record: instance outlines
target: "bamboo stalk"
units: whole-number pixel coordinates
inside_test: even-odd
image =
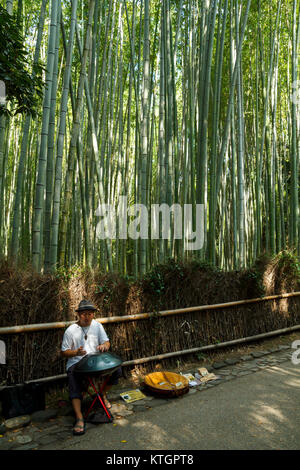
[[[67,227],[72,195],[72,181],[74,174],[74,167],[77,142],[80,130],[80,118],[83,105],[83,96],[86,77],[86,69],[90,48],[92,27],[95,5],[95,0],[90,0],[89,4],[89,8],[87,28],[85,36],[83,54],[82,54],[80,75],[78,83],[75,113],[72,129],[71,138],[69,147],[65,189],[65,195],[62,212],[61,229],[61,242],[59,258],[62,265],[65,263],[65,255],[67,243]]]
[[[59,4],[59,0],[53,0],[51,3],[51,15],[50,32],[48,46],[46,84],[43,106],[43,114],[41,136],[41,142],[38,161],[38,170],[35,191],[35,199],[33,215],[32,242],[32,264],[36,271],[40,270],[42,263],[43,245],[42,230],[44,210],[44,198],[46,179],[47,147],[49,128],[49,124],[51,104],[51,99],[53,79],[54,68],[55,50],[57,30],[57,13]]]
[[[161,317],[179,314],[201,311],[214,310],[249,304],[265,301],[300,296],[300,292],[291,292],[293,293],[288,293],[257,298],[223,303],[191,307],[172,310],[131,315],[117,316],[113,317],[97,318],[96,321],[103,324],[133,321],[142,320],[157,317]],[[55,322],[40,324],[23,325],[8,327],[0,327],[0,335],[5,334],[11,334],[27,332],[38,331],[53,329],[65,328],[76,322],[75,321],[59,322]]]
[[[149,357],[141,358],[133,360],[123,362],[122,366],[136,365],[157,360],[161,360],[186,354],[192,354],[198,352],[204,352],[231,346],[248,342],[255,341],[266,338],[298,330],[300,329],[300,325],[295,325],[295,326],[269,332],[260,334],[253,336],[241,338],[234,340],[229,341],[195,348],[167,353]]]
[[[13,218],[10,253],[12,257],[17,258],[18,255],[19,241],[20,221],[21,215],[20,207],[22,198],[22,189],[24,177],[25,167],[27,159],[27,155],[29,135],[30,126],[32,118],[30,114],[26,114],[22,139],[20,147],[20,154],[18,166],[16,193],[15,197],[13,213]],[[34,57],[33,63],[34,65],[38,64],[41,49],[41,45],[44,27],[46,8],[48,0],[42,0],[40,11],[40,15]],[[35,76],[35,72],[33,68],[32,75],[33,79]]]
[[[59,215],[61,203],[62,171],[63,153],[63,149],[65,141],[66,127],[67,106],[69,93],[69,89],[72,89],[71,73],[71,69],[73,54],[77,6],[77,0],[73,0],[72,5],[72,9],[70,23],[69,42],[68,47],[65,52],[66,58],[66,62],[63,81],[63,88],[60,107],[60,120],[59,127],[57,131],[57,139],[56,162],[54,185],[53,194],[50,239],[50,249],[49,256],[50,270],[53,271],[57,262],[58,238]],[[65,35],[63,19],[62,17],[61,23],[63,43],[65,43]],[[75,114],[75,104],[72,108]]]
[[[220,343],[203,346],[201,347],[167,353],[154,356],[147,357],[130,360],[122,362],[122,367],[146,363],[149,362],[166,359],[187,354],[192,354],[197,352],[201,352],[210,351],[217,349],[224,348],[231,346],[259,340],[299,330],[300,329],[300,325],[296,325],[294,326],[285,328],[249,337],[239,338],[238,339]],[[60,374],[60,375],[31,380],[25,383],[48,382],[66,378],[68,374]],[[0,387],[0,391],[6,387]]]

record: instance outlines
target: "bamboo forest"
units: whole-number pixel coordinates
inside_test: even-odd
[[[117,271],[122,275],[139,276],[168,259],[185,260],[196,259],[224,270],[246,269],[263,253],[275,255],[283,250],[290,250],[298,257],[300,253],[299,209],[300,76],[299,72],[300,26],[300,0],[0,0],[0,83],[1,87],[0,128],[0,255],[19,264],[30,263],[38,273],[49,273],[74,266],[99,267],[105,272]],[[190,228],[196,229],[198,204],[202,209],[202,243],[194,249],[187,249],[187,238],[178,232],[178,224],[185,218],[184,209],[190,208]],[[114,208],[106,222],[114,227],[111,237],[98,236],[103,220],[99,206]],[[162,220],[162,207],[170,208],[168,229],[152,218],[151,207],[156,207]],[[145,225],[141,226],[142,208],[147,208]]]

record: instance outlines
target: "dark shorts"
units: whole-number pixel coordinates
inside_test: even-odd
[[[69,386],[69,391],[70,399],[78,398],[82,400],[82,393],[87,390],[88,382],[87,377],[81,374],[76,373],[74,370],[76,364],[72,365],[67,371],[68,382]],[[120,366],[117,370],[112,373],[106,385],[114,385],[118,384],[119,377],[122,377],[122,369]],[[101,380],[104,380],[104,377],[101,377]]]

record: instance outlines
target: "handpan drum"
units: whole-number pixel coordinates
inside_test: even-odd
[[[108,352],[100,353],[92,353],[88,354],[81,359],[74,368],[74,372],[89,375],[104,375],[111,374],[121,366],[123,362],[120,357],[112,353]]]

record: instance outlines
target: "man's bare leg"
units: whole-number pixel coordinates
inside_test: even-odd
[[[108,399],[107,396],[107,392],[111,389],[112,385],[106,384],[103,390],[102,391],[103,398],[105,403],[105,405],[107,408],[111,408],[111,404]]]
[[[81,409],[81,400],[79,398],[76,398],[72,399],[72,403],[73,409],[76,417],[76,421],[78,419],[83,419],[83,417]]]
[[[84,427],[84,420],[81,409],[81,400],[77,398],[73,398],[75,399],[72,399],[72,404],[76,419],[77,424],[75,425],[74,430],[75,432],[79,432],[83,431]],[[79,424],[78,422],[79,420]]]

